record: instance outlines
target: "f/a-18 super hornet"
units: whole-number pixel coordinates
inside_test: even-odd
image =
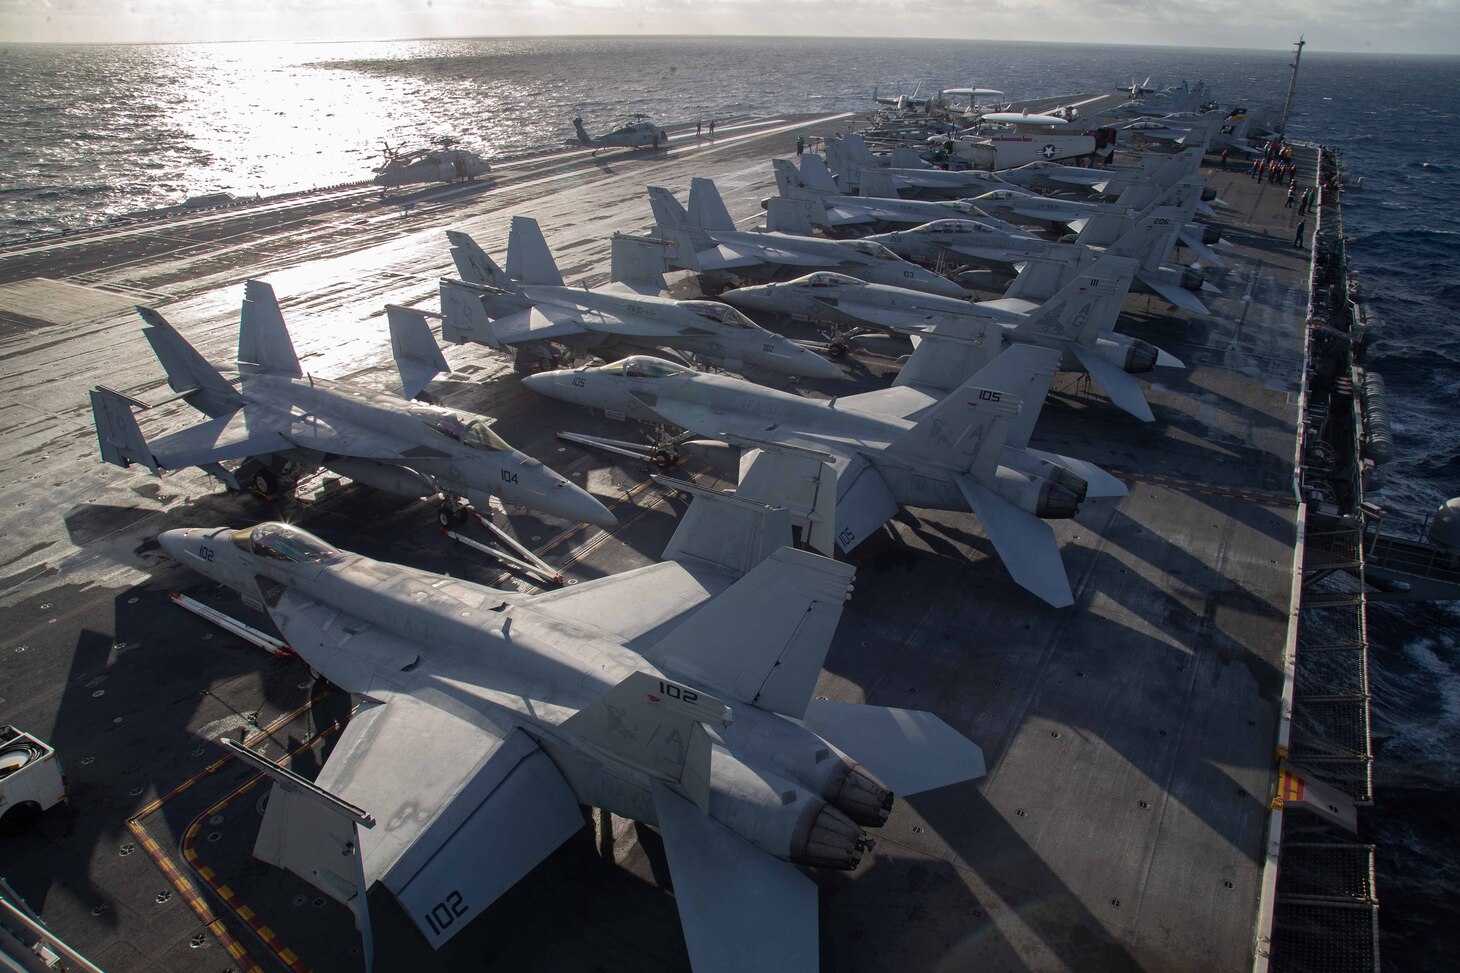
[[[591,147],[595,152],[606,148],[633,148],[650,147],[656,149],[668,143],[668,136],[663,128],[648,121],[646,115],[636,114],[618,128],[598,136],[592,136],[585,128],[581,117],[573,118],[573,125],[577,136],[575,140],[568,140],[567,145]]]
[[[943,218],[972,219],[1013,234],[1024,233],[1019,227],[992,216],[967,200],[915,200],[890,197],[880,198],[846,195],[839,190],[820,157],[809,153],[803,156],[800,170],[788,159],[772,159],[780,197],[809,203],[809,218],[813,224],[834,232],[850,229],[882,230],[917,225]]]
[[[1115,332],[1114,328],[1138,265],[1129,257],[1112,252],[1083,269],[1039,303],[1017,296],[979,302],[957,301],[871,284],[829,273],[816,273],[791,282],[742,288],[726,292],[725,299],[747,307],[853,328],[870,328],[908,335],[916,340],[932,332],[963,340],[959,361],[969,375],[1013,343],[1030,343],[1058,350],[1061,370],[1089,373],[1116,406],[1145,422],[1155,419],[1136,376],[1158,367],[1184,367],[1180,361],[1150,343]],[[1141,232],[1152,235],[1163,232],[1159,226],[1146,226]]]
[[[742,282],[747,279],[768,279],[789,270],[799,273],[812,269],[831,270],[862,279],[953,297],[963,296],[964,289],[943,276],[905,260],[880,245],[862,240],[832,240],[814,237],[803,207],[791,200],[772,199],[768,207],[768,231],[757,232],[737,230],[712,179],[693,178],[688,212],[667,189],[650,186],[648,190],[659,236],[678,240],[685,244],[666,256],[671,266],[697,272],[716,281]],[[793,225],[794,232],[779,232],[769,226],[779,227]]]
[[[449,342],[475,341],[497,349],[516,348],[520,372],[557,364],[557,345],[606,357],[612,350],[673,348],[705,363],[734,370],[757,368],[784,375],[821,379],[845,377],[837,366],[788,338],[766,331],[729,305],[709,300],[681,301],[659,295],[666,289],[663,277],[665,241],[617,235],[612,239],[611,283],[595,289],[567,287],[535,220],[514,216],[509,236],[506,273],[467,234],[448,230],[453,259],[463,280],[441,280],[442,338]]]
[[[102,386],[92,390],[90,396],[103,461],[124,467],[137,463],[158,474],[195,465],[237,490],[243,484],[222,462],[248,459],[250,485],[262,493],[274,493],[284,475],[323,468],[369,486],[406,497],[442,497],[442,523],[466,518],[461,499],[485,511],[491,496],[574,522],[613,526],[615,518],[598,500],[536,460],[512,448],[479,416],[408,400],[448,367],[420,311],[388,307],[393,351],[402,382],[401,398],[352,383],[304,374],[271,286],[260,281],[247,281],[240,319],[236,382],[230,382],[152,308],[137,308],[146,325],[143,333],[164,368],[170,389],[209,420],[151,440],[144,438],[132,409],[148,409],[147,404]]]
[[[374,183],[384,187],[393,187],[417,183],[467,181],[489,172],[489,164],[472,152],[454,147],[455,139],[441,137],[434,148],[403,152],[391,149],[387,143],[384,147],[385,161],[375,170]]]
[[[820,458],[828,460],[835,475],[835,547],[848,552],[877,530],[903,506],[973,511],[1015,581],[1057,608],[1074,603],[1053,532],[1041,518],[1072,518],[1087,496],[1124,496],[1127,491],[1118,480],[1088,462],[1031,449],[1027,444],[1061,355],[1057,350],[1019,343],[974,373],[963,368],[965,348],[981,353],[975,341],[929,329],[909,363],[921,363],[893,388],[819,401],[728,377],[694,372],[659,359],[640,357],[601,366],[542,373],[524,378],[524,384],[544,394],[652,424],[678,427],[699,438],[694,446],[710,455],[739,448],[740,489],[790,507],[805,518],[809,538],[816,544],[816,510],[792,504],[822,469]],[[1108,294],[1093,288],[1067,313],[1083,321]]]
[[[935,195],[966,198],[994,189],[1015,186],[1027,189],[1102,191],[1111,174],[1099,169],[1069,166],[1047,161],[1032,162],[1025,165],[993,172],[971,169],[949,171],[935,167],[910,146],[895,146],[888,156],[873,155],[860,133],[850,133],[839,138],[826,139],[825,146],[828,168],[839,176],[839,187],[859,189],[862,170],[884,168],[899,195]]]
[[[818,887],[802,867],[854,870],[900,794],[911,794],[981,777],[985,768],[981,749],[931,713],[812,698],[853,575],[851,566],[793,547],[789,516],[752,500],[666,480],[696,496],[660,563],[539,595],[500,590],[348,553],[288,524],[165,531],[160,545],[182,564],[262,605],[296,653],[328,680],[363,700],[313,782],[229,741],[236,754],[275,780],[254,848],[256,857],[288,870],[353,910],[363,937],[367,972],[374,957],[367,894],[377,883],[395,899],[433,949],[446,943],[584,825],[583,804],[658,827],[695,973],[802,972],[818,969]]]

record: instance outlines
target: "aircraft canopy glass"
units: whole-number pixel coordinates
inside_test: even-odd
[[[597,367],[595,371],[632,378],[661,378],[690,373],[690,369],[650,356],[635,356]]]
[[[980,195],[975,199],[1006,200],[1023,198],[1026,194],[1014,190],[1002,189]]]
[[[685,301],[680,305],[700,316],[732,328],[754,329],[759,330],[760,327],[735,308],[719,302],[709,301]]]
[[[921,226],[916,229],[920,232],[930,234],[960,234],[974,232],[987,232],[991,229],[983,224],[965,220],[939,220]]]
[[[489,451],[505,451],[510,449],[507,443],[497,434],[492,430],[491,426],[486,420],[474,419],[467,423],[462,433],[461,440],[467,447]]]
[[[830,272],[818,272],[807,275],[792,282],[796,284],[804,285],[814,288],[833,288],[845,286],[861,286],[866,283],[849,276]]]
[[[338,563],[344,556],[310,533],[284,523],[270,522],[233,532],[232,541],[235,546],[254,554],[293,563],[326,564]]]
[[[900,260],[897,256],[885,246],[871,241],[861,240],[842,241],[844,247],[874,258],[885,260]]]

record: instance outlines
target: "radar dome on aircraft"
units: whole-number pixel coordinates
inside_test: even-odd
[[[1460,496],[1449,500],[1439,507],[1431,521],[1428,532],[1429,541],[1451,549],[1460,549]]]

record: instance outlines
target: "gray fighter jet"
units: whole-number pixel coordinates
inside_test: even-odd
[[[567,144],[593,148],[595,156],[598,150],[609,148],[637,148],[646,147],[657,148],[668,143],[668,136],[664,129],[646,120],[647,115],[635,114],[632,119],[616,129],[599,136],[592,136],[584,127],[581,116],[573,119],[573,125],[577,136],[576,140],[569,140]]]
[[[1089,373],[1117,406],[1145,423],[1155,418],[1135,377],[1156,367],[1184,367],[1180,361],[1155,346],[1113,330],[1139,264],[1121,253],[1110,253],[1077,272],[1067,273],[1063,285],[1036,304],[1024,294],[983,302],[955,301],[858,281],[838,275],[818,273],[787,283],[743,288],[725,292],[726,299],[741,305],[856,328],[874,328],[919,338],[933,331],[946,337],[957,336],[973,346],[962,350],[961,365],[969,375],[1013,343],[1036,344],[1059,351],[1061,370]],[[1162,227],[1148,223],[1139,231],[1151,236],[1163,233]],[[1045,273],[1041,270],[1038,283],[1045,284]]]
[[[847,228],[880,230],[921,224],[943,218],[962,218],[984,223],[1012,234],[1025,233],[1019,227],[990,215],[967,200],[938,201],[891,198],[872,198],[842,194],[819,156],[805,154],[800,171],[787,159],[772,159],[780,197],[809,203],[811,222],[832,232]]]
[[[1057,608],[1074,603],[1053,532],[1041,518],[1072,518],[1086,497],[1126,496],[1123,484],[1089,462],[1028,448],[1028,442],[1061,355],[1058,351],[1019,343],[973,374],[960,367],[966,350],[981,353],[976,343],[960,336],[942,337],[935,329],[923,335],[909,380],[892,388],[828,400],[815,400],[728,377],[694,372],[659,359],[640,357],[602,366],[542,373],[524,378],[524,383],[543,394],[655,424],[677,426],[703,438],[701,448],[740,447],[740,488],[779,503],[804,494],[807,479],[821,470],[820,460],[809,460],[815,473],[799,467],[780,447],[828,457],[836,477],[835,546],[844,552],[854,548],[903,506],[973,511],[1015,581]],[[1069,309],[1073,320],[1084,320],[1108,294],[1093,288]],[[806,524],[814,542],[816,523]]]
[[[1027,189],[1102,191],[1112,174],[1102,170],[1062,165],[1053,162],[1041,161],[995,172],[971,169],[951,171],[940,169],[927,162],[913,148],[896,145],[888,156],[873,155],[860,133],[851,133],[838,139],[825,140],[828,168],[839,175],[841,187],[858,188],[862,170],[881,168],[889,176],[899,195],[914,193],[952,195],[965,198],[996,189],[1015,186]]]
[[[812,227],[803,210],[790,200],[772,200],[768,212],[777,229],[790,223],[798,232],[779,232],[769,228],[763,232],[737,231],[713,180],[693,178],[688,212],[667,189],[649,186],[648,190],[660,237],[682,239],[686,245],[669,257],[670,265],[720,279],[769,278],[791,268],[797,274],[811,269],[832,270],[865,280],[955,297],[963,296],[964,289],[947,278],[904,260],[881,245],[863,240],[832,240],[810,236]]]
[[[615,517],[595,498],[536,460],[510,447],[481,416],[408,401],[447,366],[420,311],[388,307],[393,350],[402,381],[401,398],[354,384],[304,374],[271,286],[248,280],[241,312],[236,382],[230,382],[153,309],[140,307],[145,336],[164,368],[171,389],[209,420],[149,441],[142,434],[132,408],[147,409],[145,404],[102,386],[89,394],[103,460],[124,468],[136,462],[156,474],[196,465],[236,490],[243,486],[223,461],[256,459],[250,485],[263,494],[277,491],[283,472],[325,468],[360,483],[407,497],[442,496],[442,523],[465,520],[461,499],[484,510],[491,496],[572,521],[612,526]]]
[[[804,972],[818,969],[818,887],[800,867],[854,869],[891,811],[895,793],[912,794],[983,776],[982,750],[930,713],[812,698],[852,577],[852,567],[793,547],[787,513],[749,500],[668,481],[696,497],[659,564],[537,595],[502,590],[358,556],[289,525],[167,531],[160,545],[178,561],[264,607],[296,653],[319,673],[363,701],[312,783],[235,744],[235,753],[275,779],[253,854],[293,873],[356,912],[369,970],[373,952],[366,892],[378,882],[393,896],[432,948],[448,942],[585,823],[580,805],[591,805],[659,828],[692,965],[697,973]]]
[[[681,301],[662,296],[665,241],[615,235],[612,242],[612,282],[597,289],[567,287],[535,220],[514,216],[508,242],[507,269],[505,274],[467,234],[448,230],[453,259],[464,281],[441,280],[442,338],[450,342],[474,341],[499,349],[511,346],[519,350],[518,369],[524,372],[558,364],[555,344],[604,356],[614,350],[674,348],[708,364],[736,370],[752,366],[780,374],[812,378],[844,378],[840,368],[788,338],[766,331],[729,305],[712,301]]]

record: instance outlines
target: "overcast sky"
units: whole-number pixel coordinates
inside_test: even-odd
[[[486,0],[247,0],[242,5],[213,0],[0,0],[0,40],[56,42],[178,42],[258,39],[311,40],[575,34],[780,34],[853,36],[895,36],[1120,43],[1285,49],[1303,32],[1312,51],[1357,51],[1460,54],[1460,0],[957,0]]]

